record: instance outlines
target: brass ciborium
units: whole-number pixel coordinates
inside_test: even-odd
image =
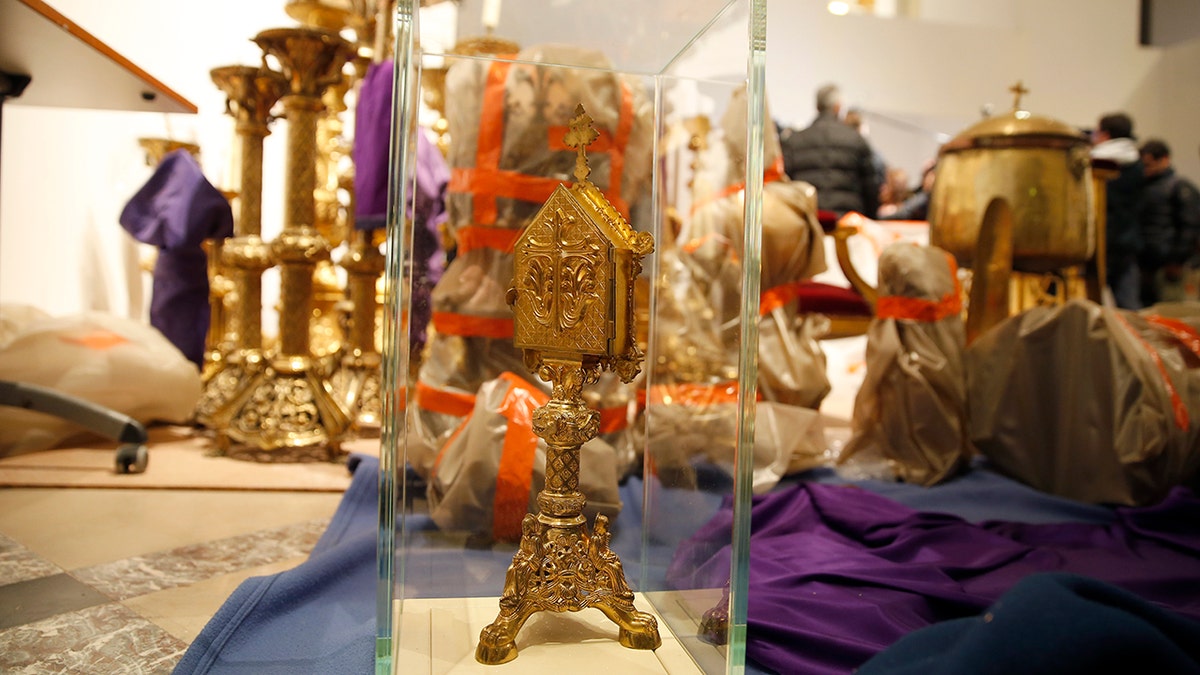
[[[661,643],[656,618],[635,608],[619,557],[611,549],[607,518],[600,514],[590,535],[582,511],[587,499],[579,490],[580,446],[597,435],[601,414],[585,405],[582,387],[595,382],[602,370],[613,370],[627,383],[639,373],[643,356],[635,337],[634,286],[643,257],[654,250],[652,235],[635,232],[590,180],[585,148],[599,137],[583,107],[578,105],[566,136],[566,145],[577,149],[574,187],[559,185],[515,244],[513,285],[506,297],[514,312],[514,346],[524,349],[525,365],[553,384],[551,400],[533,413],[533,431],[548,444],[545,485],[537,498],[539,513],[524,516],[520,546],[507,573],[497,619],[482,631],[475,658],[485,664],[502,664],[517,657],[515,637],[527,619],[538,611],[566,612],[596,607],[619,626],[619,643],[633,649],[656,649]]]
[[[960,265],[973,270],[966,330],[968,343],[1010,314],[1010,284],[1016,273],[1031,275],[1060,275],[1060,296],[1071,288],[1062,272],[1092,262],[1097,248],[1097,215],[1094,209],[1090,143],[1077,129],[1060,121],[1028,112],[1021,108],[1021,97],[1029,91],[1019,82],[1010,89],[1014,94],[1014,110],[973,124],[939,149],[936,179],[929,202],[930,243],[953,253]],[[1099,302],[1099,284],[1092,284],[1095,301]]]

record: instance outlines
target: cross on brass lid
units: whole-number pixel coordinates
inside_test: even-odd
[[[1008,89],[1013,93],[1014,97],[1013,110],[1020,110],[1021,99],[1025,94],[1029,93],[1029,89],[1024,86],[1023,81],[1019,80],[1012,86]]]

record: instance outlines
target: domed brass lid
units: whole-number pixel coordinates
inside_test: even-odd
[[[1015,94],[1014,109],[1008,113],[994,116],[979,122],[969,127],[942,146],[940,153],[953,152],[971,148],[988,147],[1067,147],[1087,143],[1088,139],[1076,128],[1055,119],[1031,113],[1020,108],[1020,97],[1029,91],[1019,82],[1010,89]]]

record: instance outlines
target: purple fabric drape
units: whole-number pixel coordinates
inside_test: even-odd
[[[181,149],[165,156],[149,180],[128,202],[120,215],[119,222],[137,241],[157,246],[159,251],[153,277],[150,322],[191,361],[200,366],[203,361],[206,336],[210,320],[209,287],[206,255],[201,246],[203,240],[230,237],[233,233],[233,218],[230,203],[204,176],[198,163],[190,153]]]
[[[1065,571],[1108,582],[1188,617],[1200,618],[1200,498],[1185,488],[1177,488],[1161,503],[1152,507],[1115,509],[1115,520],[1107,526],[1079,523],[1039,524],[993,521],[974,524],[951,515],[917,511],[857,487],[804,484],[756,499],[752,511],[747,654],[754,662],[783,673],[829,674],[848,673],[907,633],[939,621],[977,615],[1021,579],[1038,572]],[[730,542],[733,512],[726,508],[680,547],[668,573],[668,583],[679,589],[723,587],[729,575],[728,543],[714,554],[714,542]]]
[[[355,113],[355,136],[352,154],[355,166],[355,225],[357,229],[372,230],[386,226],[389,171],[390,130],[394,64],[391,59],[370,66],[361,86]],[[448,165],[438,149],[419,128],[417,134],[415,181],[410,183],[405,215],[413,220],[414,293],[412,307],[414,343],[423,344],[425,327],[430,319],[430,292],[440,278],[446,262],[440,242],[439,228],[447,219],[445,197],[450,175]]]

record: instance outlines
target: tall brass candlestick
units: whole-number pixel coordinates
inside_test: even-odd
[[[313,225],[333,250],[337,249],[346,241],[351,224],[350,212],[343,198],[341,165],[350,157],[350,144],[343,134],[344,125],[340,115],[349,109],[344,99],[352,84],[351,78],[344,74],[338,81],[327,87],[322,96],[324,108],[317,121],[315,166],[315,219]],[[313,315],[310,334],[311,349],[315,357],[323,359],[343,351],[345,336],[341,328],[339,307],[346,293],[331,261],[321,261],[317,265],[314,276]]]
[[[313,272],[318,261],[329,259],[329,246],[315,228],[316,135],[317,119],[323,109],[322,92],[341,78],[341,68],[353,53],[350,44],[331,31],[305,28],[282,28],[263,31],[253,39],[266,54],[276,58],[288,85],[281,99],[288,120],[285,217],[282,233],[270,245],[271,256],[280,267],[281,284],[280,345],[260,383],[229,408],[228,423],[220,426],[224,444],[245,444],[268,452],[284,448],[322,448],[332,455],[350,421],[333,397],[310,352],[310,320],[313,302]]]
[[[539,611],[579,611],[593,606],[619,626],[619,644],[634,649],[656,649],[661,643],[656,618],[635,608],[619,557],[611,550],[607,518],[600,514],[590,535],[582,511],[587,499],[579,490],[580,446],[598,434],[600,415],[582,400],[582,387],[595,382],[602,370],[613,370],[627,383],[639,373],[643,356],[635,338],[634,282],[641,270],[641,259],[654,250],[651,234],[635,232],[588,178],[586,147],[599,137],[582,106],[577,106],[565,143],[578,150],[574,187],[558,186],[515,245],[513,285],[506,296],[514,311],[514,346],[524,349],[526,365],[553,384],[551,401],[533,413],[533,431],[547,443],[545,488],[537,495],[539,514],[524,516],[520,546],[507,573],[498,618],[482,631],[475,657],[484,664],[501,664],[517,657],[515,638],[527,618]]]
[[[210,320],[209,329],[206,335],[204,359],[201,375],[205,387],[224,368],[226,355],[231,350],[231,323],[228,308],[238,302],[235,282],[231,278],[222,254],[227,240],[221,239],[209,239],[201,243],[208,259],[208,267],[210,311]],[[226,200],[232,200],[236,194],[225,192]]]
[[[336,397],[349,412],[358,430],[377,429],[381,424],[382,403],[381,398],[381,356],[375,346],[377,298],[377,282],[385,267],[385,257],[372,241],[372,231],[355,230],[352,235],[350,247],[339,263],[348,274],[348,294],[351,305],[347,341],[340,363],[330,379]]]
[[[238,300],[232,319],[233,348],[224,353],[224,366],[207,381],[197,406],[196,417],[201,424],[213,427],[216,417],[238,396],[256,386],[264,368],[262,336],[262,273],[272,265],[269,248],[261,237],[263,143],[273,118],[270,111],[286,89],[287,83],[282,74],[262,67],[232,65],[213,69],[210,73],[214,82],[227,96],[226,111],[235,118],[240,154],[239,215],[235,222],[235,236],[222,247],[222,262],[231,275]]]

